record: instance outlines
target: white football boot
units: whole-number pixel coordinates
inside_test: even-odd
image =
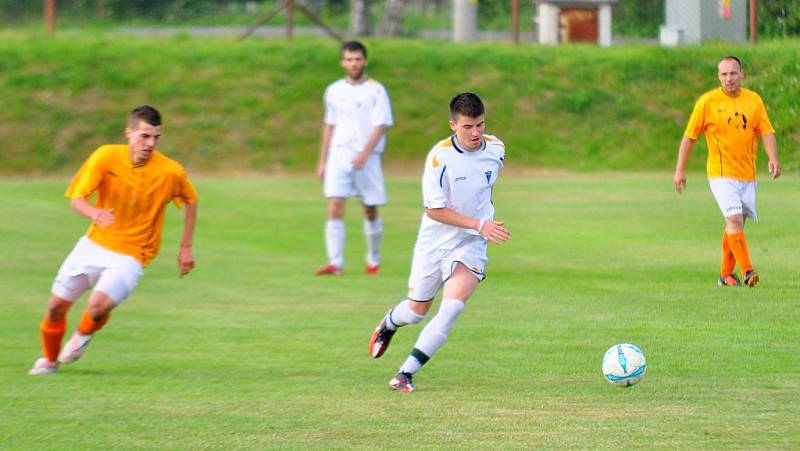
[[[33,367],[29,370],[28,375],[41,375],[52,374],[58,371],[58,361],[51,361],[44,357],[41,357],[35,361]]]
[[[85,351],[94,334],[84,335],[77,331],[76,331],[66,343],[58,356],[58,362],[65,363],[70,363],[79,359]]]

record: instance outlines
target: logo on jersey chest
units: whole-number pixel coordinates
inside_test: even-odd
[[[491,183],[491,179],[493,172],[492,170],[488,170],[484,172],[485,177],[486,175],[487,183]]]

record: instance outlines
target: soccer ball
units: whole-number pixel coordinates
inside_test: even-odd
[[[604,377],[610,383],[622,387],[628,387],[637,383],[645,374],[647,366],[644,354],[638,347],[632,344],[625,343],[615,345],[608,349],[605,354],[602,361],[602,369]]]

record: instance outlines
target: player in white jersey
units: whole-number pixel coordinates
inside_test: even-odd
[[[438,312],[422,330],[410,354],[390,383],[391,389],[407,392],[414,391],[412,376],[441,348],[477,284],[485,278],[484,270],[487,259],[487,242],[501,243],[511,237],[503,221],[494,220],[494,208],[491,198],[494,185],[504,164],[505,145],[493,135],[484,135],[484,107],[480,97],[471,93],[461,93],[450,101],[450,126],[454,134],[436,145],[428,154],[422,180],[425,211],[416,242],[409,281],[408,297],[387,312],[373,333],[369,345],[369,352],[375,358],[382,357],[398,327],[412,323],[419,323],[427,313],[437,292],[444,285],[443,298]]]
[[[353,41],[343,44],[341,51],[341,63],[346,72],[346,76],[328,86],[324,94],[325,116],[317,173],[324,183],[324,193],[328,200],[328,215],[324,233],[329,264],[317,270],[316,275],[341,275],[344,263],[345,228],[343,219],[345,211],[346,199],[355,195],[361,198],[365,217],[363,227],[367,242],[366,273],[373,275],[378,274],[380,265],[380,247],[383,229],[377,207],[386,203],[386,193],[381,164],[381,159],[385,146],[385,129],[393,125],[391,106],[386,89],[381,84],[367,76],[364,70],[367,64],[367,50],[359,41]]]

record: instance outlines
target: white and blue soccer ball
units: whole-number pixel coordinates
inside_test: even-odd
[[[637,383],[645,374],[647,369],[647,365],[645,357],[641,349],[634,345],[627,343],[614,345],[606,351],[602,361],[602,369],[604,377],[610,383],[622,387],[628,387]]]

